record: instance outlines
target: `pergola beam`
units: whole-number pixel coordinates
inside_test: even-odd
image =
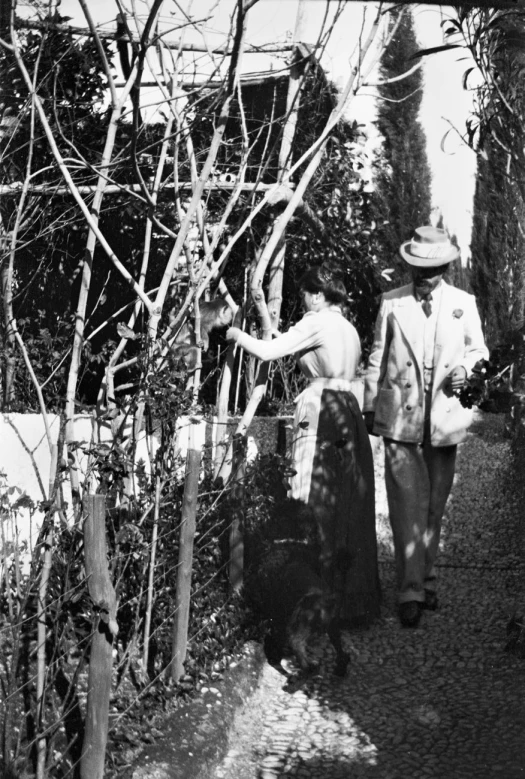
[[[18,28],[45,30],[51,29],[84,37],[92,37],[94,33],[88,28],[80,27],[43,20],[30,20],[17,18],[15,25]],[[162,40],[163,45],[170,49],[202,53],[208,53],[230,55],[232,50],[223,46],[215,47],[208,47],[202,44],[183,43],[179,41],[164,41],[162,35],[156,38]],[[263,46],[247,45],[243,50],[248,53],[266,53],[287,52],[293,49],[292,44],[268,44]],[[117,35],[116,30],[106,30],[98,29],[97,34],[101,39],[139,43],[141,39],[137,36]]]
[[[245,75],[241,75],[240,80],[242,86],[254,86],[265,83],[288,79],[288,72],[268,72],[257,76]],[[224,79],[216,79],[207,79],[188,81],[181,81],[179,85],[181,89],[186,90],[205,88],[213,89],[222,87],[224,84]],[[158,81],[145,81],[141,82],[141,88],[153,88],[166,83],[161,79]],[[115,88],[123,88],[126,82],[120,82],[115,84]],[[286,70],[290,70],[287,66]]]
[[[456,8],[465,7],[469,9],[478,8],[492,8],[496,10],[505,9],[512,9],[520,11],[525,10],[525,0],[479,0],[475,2],[472,0],[466,0],[461,2],[449,3],[451,2],[444,3],[437,0],[427,0],[423,3],[410,2],[407,0],[402,0],[395,5],[404,6],[430,5],[443,6],[448,6]],[[378,4],[377,0],[346,0],[346,2],[368,2]]]
[[[239,184],[234,181],[212,181],[204,184],[205,191],[231,191],[239,187],[243,191],[266,191],[274,187],[275,183],[254,183],[244,182]],[[34,194],[47,194],[51,196],[70,195],[70,189],[65,186],[55,186],[48,184],[34,184],[27,187],[28,192]],[[131,193],[142,192],[141,184],[125,185],[108,184],[105,189],[105,194]],[[10,184],[0,185],[0,196],[14,196],[21,192],[24,186],[23,182],[14,182]],[[81,195],[88,195],[96,190],[96,185],[80,185],[76,188]],[[192,182],[178,182],[177,190],[184,191],[191,190],[193,186]],[[161,189],[171,190],[176,187],[171,181],[161,187]],[[293,188],[292,184],[287,185]]]

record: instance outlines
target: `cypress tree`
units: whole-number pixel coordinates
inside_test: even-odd
[[[523,303],[525,288],[525,240],[521,226],[525,223],[525,209],[522,196],[516,184],[507,176],[504,163],[504,152],[491,141],[485,145],[486,158],[480,157],[479,161],[475,195],[472,240],[471,244],[472,262],[470,277],[473,291],[476,295],[489,348],[505,340],[509,331],[523,324]]]
[[[486,71],[486,82],[478,92],[478,110],[470,130],[470,142],[475,145],[474,127],[479,137],[477,149],[482,151],[478,159],[478,174],[474,204],[471,281],[484,323],[489,348],[507,339],[510,333],[523,327],[525,302],[525,171],[523,152],[523,126],[525,118],[525,92],[523,81],[525,23],[519,15],[509,14],[500,16],[485,26],[476,44],[482,53]]]
[[[402,242],[409,238],[415,227],[429,222],[431,205],[430,198],[430,172],[426,152],[426,138],[419,119],[423,80],[419,70],[404,79],[383,85],[379,89],[378,128],[383,138],[383,152],[378,162],[379,170],[377,182],[377,203],[381,240],[386,255],[404,277],[407,273],[406,268],[398,258],[397,251]],[[382,57],[380,64],[380,75],[382,80],[398,76],[413,67],[414,62],[411,58],[419,49],[414,30],[412,12],[399,9],[396,14],[403,14],[395,35]]]

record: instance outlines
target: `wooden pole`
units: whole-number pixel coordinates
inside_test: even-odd
[[[86,722],[80,769],[81,779],[103,779],[109,716],[109,707],[112,677],[112,659],[113,641],[118,631],[116,619],[116,596],[110,578],[107,557],[105,518],[105,496],[96,494],[84,497],[83,506],[85,512],[84,533],[85,566],[89,592],[97,613],[95,617],[89,668]]]
[[[175,612],[173,628],[172,655],[170,666],[171,678],[176,684],[184,674],[184,663],[186,659],[190,606],[194,540],[196,528],[196,518],[198,490],[202,453],[201,447],[197,443],[197,436],[196,425],[190,423],[189,434],[189,445],[187,457],[184,493],[181,514],[181,522],[175,603]]]
[[[148,578],[147,603],[144,624],[143,653],[142,664],[142,675],[145,681],[146,677],[149,659],[149,649],[151,621],[153,605],[154,583],[155,566],[160,509],[161,491],[161,481],[160,474],[157,469],[155,481],[155,501],[153,526],[150,555]]]
[[[52,564],[54,529],[54,508],[50,505],[47,518],[48,528],[43,543],[43,562],[39,587],[37,625],[38,646],[37,651],[37,673],[36,686],[37,708],[37,723],[40,731],[45,731],[44,712],[45,714],[46,646],[47,631],[46,622],[46,599],[48,585]],[[36,779],[44,779],[47,745],[45,737],[39,737],[36,744],[37,758]],[[51,461],[49,483],[49,500],[53,500],[53,490],[57,465],[58,449],[56,445],[51,446]]]
[[[245,192],[260,191],[265,192],[275,187],[274,183],[258,183],[244,182],[240,184],[233,181],[216,181],[212,180],[203,184],[203,190],[207,192],[220,191],[232,191],[238,188]],[[26,187],[27,192],[34,194],[44,194],[50,196],[66,196],[71,194],[71,189],[67,186],[48,183],[46,184],[31,184]],[[138,193],[142,191],[142,184],[108,184],[104,191],[105,195],[117,194]],[[16,181],[8,184],[0,184],[0,196],[14,196],[20,193],[24,186],[24,182]],[[188,191],[192,189],[192,182],[183,181],[176,184],[172,182],[162,183],[161,191],[173,190]],[[79,185],[76,189],[80,195],[95,193],[98,185],[92,185]],[[293,189],[295,184],[288,182],[286,188]]]
[[[246,463],[246,437],[242,435],[235,435],[233,446],[233,460],[232,464],[233,478],[231,497],[231,515],[229,539],[229,581],[233,590],[239,591],[243,584],[244,560],[244,507]]]

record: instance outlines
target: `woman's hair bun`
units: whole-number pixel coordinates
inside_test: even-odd
[[[305,291],[312,293],[322,292],[330,303],[339,305],[346,301],[347,295],[343,274],[340,268],[334,264],[325,262],[320,265],[313,266],[306,271],[299,281],[299,288]]]
[[[327,262],[323,262],[319,267],[319,271],[328,283],[333,282],[339,281],[343,281],[344,277],[344,274],[341,268],[337,265],[333,263]]]

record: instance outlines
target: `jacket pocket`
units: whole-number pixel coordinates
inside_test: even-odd
[[[380,389],[376,406],[375,417],[375,424],[382,426],[390,426],[395,418],[397,411],[398,403],[396,403],[396,390],[394,389]]]

